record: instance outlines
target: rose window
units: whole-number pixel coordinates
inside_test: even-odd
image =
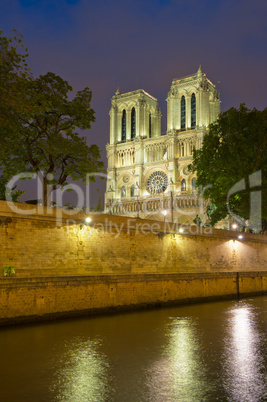
[[[152,173],[148,179],[147,184],[147,189],[149,193],[154,194],[159,194],[164,192],[167,188],[168,184],[168,180],[167,176],[164,172],[160,171],[155,171],[157,172]]]

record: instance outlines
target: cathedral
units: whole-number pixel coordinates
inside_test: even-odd
[[[215,86],[207,77],[200,66],[198,71],[194,74],[173,80],[167,99],[167,132],[161,132],[161,113],[157,99],[141,89],[121,94],[118,89],[112,98],[110,114],[110,142],[107,146],[108,170],[108,176],[105,197],[105,212],[112,214],[190,224],[197,218],[203,222],[207,220],[205,203],[196,188],[196,175],[188,171],[188,166],[192,161],[193,150],[201,147],[203,138],[208,129],[209,124],[216,120],[220,111],[220,98]]]

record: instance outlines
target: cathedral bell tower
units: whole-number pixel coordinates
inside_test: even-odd
[[[192,161],[193,150],[201,148],[203,137],[208,129],[209,124],[216,120],[220,110],[220,100],[214,84],[208,79],[200,66],[195,74],[173,80],[167,99],[167,129],[166,133],[161,133],[161,114],[157,99],[150,95],[142,89],[122,94],[117,90],[111,101],[110,120],[110,142],[107,146],[108,168],[108,177],[105,198],[105,213],[121,214],[151,219],[163,219],[162,211],[171,216],[171,220],[175,220],[183,223],[191,223],[199,212],[199,200],[195,185],[197,176],[188,170],[188,166]]]
[[[141,89],[134,91],[122,94],[121,95],[118,89],[112,99],[110,113],[110,143],[107,147],[108,163],[108,174],[106,198],[106,203],[111,200],[125,198],[133,197],[140,192],[143,182],[144,140],[153,140],[161,136],[161,113],[156,99]]]
[[[167,131],[170,132],[185,131],[195,129],[207,129],[210,123],[216,119],[220,111],[220,100],[214,84],[207,78],[200,66],[196,74],[177,79],[173,79],[167,100]]]

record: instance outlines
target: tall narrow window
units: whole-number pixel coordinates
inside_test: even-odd
[[[186,113],[185,96],[182,96],[181,99],[181,130],[185,130]]]
[[[133,140],[135,138],[136,134],[136,114],[135,109],[133,106],[131,113],[131,140]]]
[[[191,97],[191,127],[193,130],[196,126],[196,98],[194,92]]]
[[[135,184],[131,185],[131,197],[134,197],[134,193],[135,185],[133,185]]]
[[[124,185],[121,189],[121,198],[122,198],[126,196],[126,190]]]
[[[152,131],[151,118],[151,113],[149,113],[149,137],[150,139],[152,135]]]
[[[181,157],[184,157],[185,156],[184,147],[184,143],[182,143],[181,146]]]
[[[126,110],[124,109],[122,113],[122,129],[121,140],[122,142],[126,142]]]
[[[192,180],[192,191],[195,191],[196,189],[196,180],[195,176]]]
[[[181,182],[181,191],[186,191],[186,182],[184,178]]]
[[[163,148],[163,160],[167,160],[167,148]]]

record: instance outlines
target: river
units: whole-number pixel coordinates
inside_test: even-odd
[[[56,321],[13,327],[1,328],[0,333],[1,358],[0,363],[0,402],[46,401],[95,402],[107,401],[130,402],[149,401],[153,402],[184,401],[220,401],[255,402],[267,400],[267,295],[239,300],[221,301],[179,306],[150,310]]]

